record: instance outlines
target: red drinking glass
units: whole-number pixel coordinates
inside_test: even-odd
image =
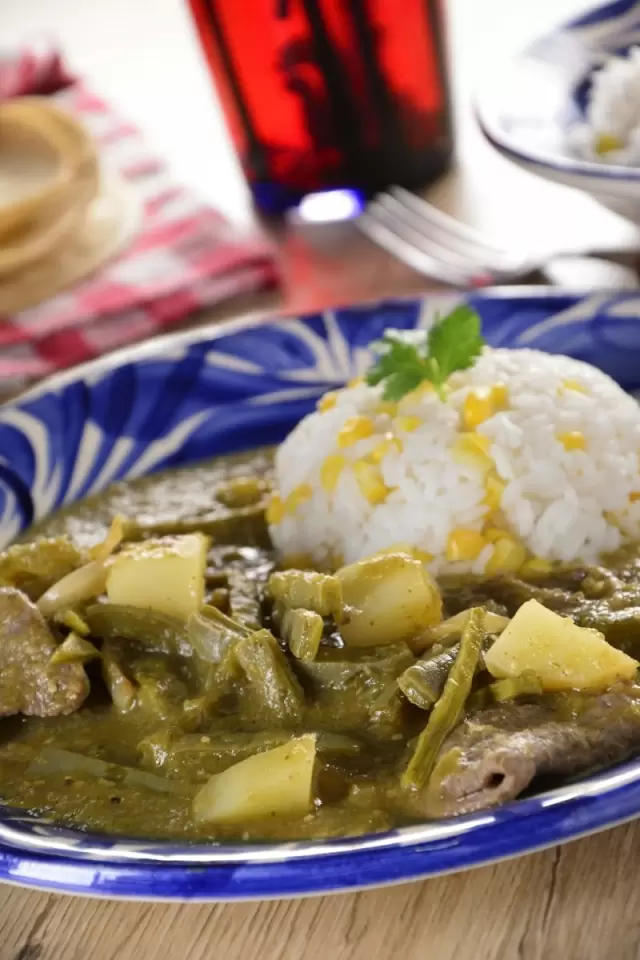
[[[272,215],[297,204],[306,194],[340,188],[355,190],[367,197],[393,183],[415,189],[433,181],[449,167],[452,149],[451,120],[444,49],[442,9],[439,0],[189,0],[210,70],[257,207]]]

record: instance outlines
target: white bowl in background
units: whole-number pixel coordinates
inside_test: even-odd
[[[633,222],[640,223],[640,167],[617,166],[581,159],[571,151],[568,134],[571,125],[583,119],[591,75],[613,54],[626,52],[630,47],[640,44],[640,2],[636,0],[614,0],[593,9],[535,41],[488,80],[481,82],[476,97],[476,111],[481,128],[489,141],[505,156],[531,172],[558,183],[586,192],[603,205]]]

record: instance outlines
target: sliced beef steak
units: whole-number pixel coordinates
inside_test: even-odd
[[[467,718],[444,743],[432,777],[426,789],[414,799],[416,811],[430,817],[448,817],[493,807],[515,799],[536,777],[559,776],[568,777],[623,760],[632,750],[640,746],[640,689],[629,685],[586,699],[584,708],[577,717],[564,720],[551,705],[544,703],[522,703],[481,711]]]
[[[72,713],[82,705],[89,692],[89,681],[81,664],[51,664],[50,660],[56,649],[55,639],[37,607],[19,590],[8,587],[0,589],[0,717],[17,713],[46,717]]]

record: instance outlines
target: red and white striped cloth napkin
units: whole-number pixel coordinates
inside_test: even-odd
[[[118,116],[80,80],[70,75],[58,53],[51,50],[22,52],[14,57],[0,57],[0,100],[26,94],[49,95],[83,122],[98,143],[104,168],[118,174],[131,186],[143,208],[143,220],[130,248],[96,275],[40,305],[10,317],[0,316],[0,393],[13,392],[29,382],[178,325],[198,309],[239,294],[277,283],[278,277],[271,248],[262,237],[239,235],[224,217],[173,180],[164,163],[149,153],[138,130]]]

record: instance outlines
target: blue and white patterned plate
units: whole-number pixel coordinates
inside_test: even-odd
[[[640,222],[640,169],[597,163],[580,159],[572,153],[568,143],[567,132],[571,124],[583,119],[592,72],[613,54],[626,52],[631,46],[640,44],[640,0],[614,0],[609,3],[595,8],[534,42],[520,55],[481,83],[477,101],[477,111],[481,127],[492,144],[506,156],[532,172],[551,180],[580,189],[594,196],[599,202],[629,219]]]
[[[412,328],[425,325],[461,297],[447,296],[358,307],[277,322],[238,321],[131,350],[51,380],[14,403],[0,408],[0,545],[5,545],[32,521],[84,495],[102,490],[112,481],[230,451],[281,440],[324,390],[339,385],[363,370],[369,360],[368,345],[388,327]],[[0,806],[0,879],[58,891],[122,897],[226,900],[311,894],[397,882],[475,866],[555,844],[640,815],[640,760],[574,785],[486,813],[349,840],[241,845],[159,843],[94,835],[68,830]],[[584,298],[556,293],[512,290],[468,297],[481,313],[486,337],[494,345],[525,346],[569,354],[603,368],[631,391],[640,390],[640,295],[604,294]]]

